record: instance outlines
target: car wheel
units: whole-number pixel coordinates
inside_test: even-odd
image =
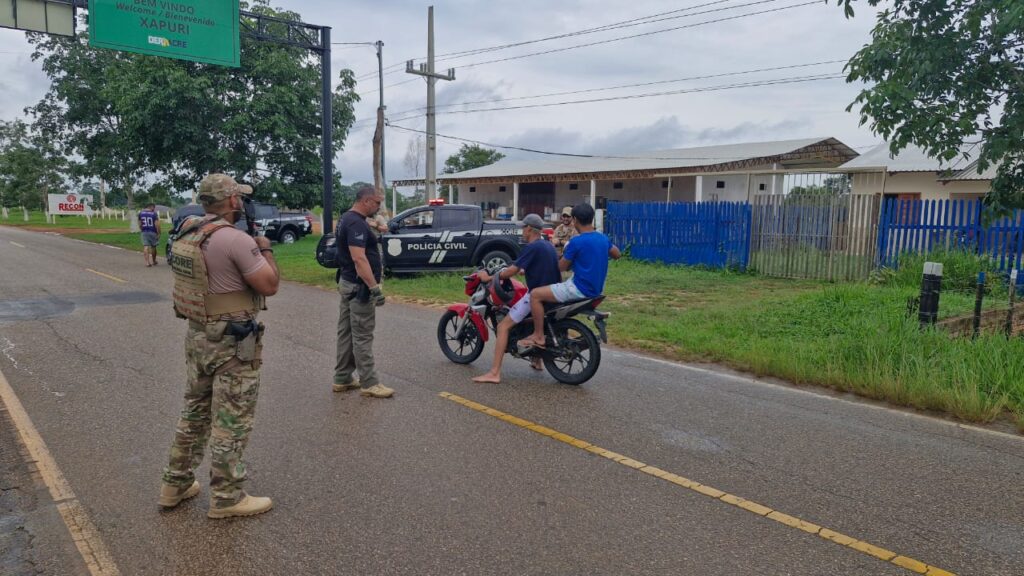
[[[504,251],[497,250],[486,253],[480,262],[481,267],[487,270],[496,270],[503,267],[506,267],[512,263],[512,258]]]
[[[289,229],[281,232],[279,238],[279,242],[283,244],[291,244],[295,243],[297,239],[297,235],[294,231]]]

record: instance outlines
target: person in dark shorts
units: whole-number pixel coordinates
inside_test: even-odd
[[[156,248],[159,242],[160,234],[160,222],[158,213],[155,210],[155,204],[149,203],[144,210],[140,211],[138,216],[141,234],[141,239],[144,257],[147,267],[154,266],[157,264],[156,253]]]

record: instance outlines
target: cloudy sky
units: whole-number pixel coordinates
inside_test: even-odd
[[[855,18],[848,21],[834,2],[798,0],[515,0],[435,1],[435,35],[439,69],[456,68],[456,81],[437,83],[437,133],[483,142],[557,152],[613,155],[645,150],[833,135],[862,152],[878,141],[846,108],[858,90],[840,79],[792,81],[841,73],[843,62],[867,41],[875,16],[862,2]],[[307,22],[332,26],[333,42],[384,42],[385,101],[392,124],[414,130],[424,130],[425,80],[404,73],[404,61],[426,56],[427,3],[398,0],[279,0],[273,5],[299,12]],[[336,162],[346,182],[372,179],[370,140],[378,97],[375,53],[373,47],[336,45],[333,56],[334,69],[349,68],[356,72],[363,101],[357,106],[357,124]],[[15,118],[43,95],[48,85],[21,32],[0,28],[0,118]],[[414,133],[392,128],[387,131],[387,176],[390,180],[413,177],[404,160]],[[438,138],[438,166],[459,147],[460,141]],[[442,55],[526,42],[519,46],[440,60]],[[610,98],[620,99],[552,106],[538,104]],[[505,150],[508,155],[522,158],[534,155]],[[665,92],[676,93],[641,97],[621,97]],[[751,83],[762,85],[706,90]],[[567,34],[559,39],[530,42]]]

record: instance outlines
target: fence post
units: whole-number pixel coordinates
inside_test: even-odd
[[[985,277],[985,272],[979,272],[978,276],[976,292],[976,299],[974,311],[973,330],[973,338],[977,338],[980,332],[980,325],[984,293]]]
[[[926,262],[924,266],[920,296],[919,313],[920,328],[924,329],[935,324],[938,314],[943,268],[943,263]]]
[[[1007,312],[1007,316],[1005,330],[1007,339],[1013,336],[1014,313],[1014,309],[1016,297],[1018,272],[1016,269],[1010,272],[1009,293],[1009,308]]]

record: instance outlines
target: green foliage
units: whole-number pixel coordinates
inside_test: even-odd
[[[979,172],[993,165],[999,168],[985,201],[999,212],[1024,205],[1024,52],[1020,38],[1024,27],[1024,5],[1019,1],[993,0],[892,0],[879,14],[870,42],[847,63],[848,81],[868,84],[849,107],[860,106],[861,122],[889,141],[893,154],[912,144],[921,148],[934,157],[949,162],[961,157],[975,160]],[[837,0],[849,18],[853,16],[852,0]],[[866,0],[870,6],[878,6],[882,0]],[[970,141],[979,143],[965,148]]]
[[[166,187],[173,192],[191,191],[203,175],[219,170],[256,185],[257,198],[301,209],[316,205],[322,192],[321,126],[320,117],[321,88],[319,59],[299,48],[242,38],[240,69],[92,48],[88,46],[86,33],[76,38],[30,35],[35,51],[32,58],[40,61],[52,84],[49,92],[32,111],[38,121],[66,153],[83,158],[80,174],[105,179],[130,194],[145,172],[164,174]],[[333,153],[341,151],[354,118],[355,80],[350,70],[340,71],[340,83],[333,96]],[[242,8],[286,19],[299,19],[298,13],[271,9],[268,0],[255,0]],[[335,174],[335,184],[340,184],[340,174]]]
[[[50,192],[56,193],[62,189],[68,165],[46,137],[20,119],[9,122],[0,121],[0,206],[11,208],[18,206],[34,209],[46,207],[46,194]]]
[[[1003,273],[999,271],[999,263],[990,257],[962,250],[938,250],[927,254],[909,253],[900,255],[898,269],[883,269],[876,272],[873,277],[873,282],[881,285],[920,290],[924,262],[935,262],[943,264],[943,279],[942,284],[944,292],[952,291],[973,294],[976,290],[978,272],[986,272],[986,291],[990,292],[995,288],[1003,284]]]
[[[492,149],[485,148],[476,144],[467,144],[463,143],[458,152],[450,156],[446,160],[442,173],[451,174],[485,166],[495,163],[504,158],[504,154]],[[451,188],[448,186],[444,186],[443,195],[450,197]]]

